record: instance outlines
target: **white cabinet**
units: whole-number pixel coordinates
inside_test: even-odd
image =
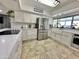
[[[21,42],[18,46],[18,48],[14,56],[14,57],[11,58],[15,59],[21,59],[21,52],[22,48],[22,44]]]
[[[66,44],[67,45],[71,45],[72,38],[73,34],[68,32],[63,31],[62,35],[63,33],[62,38],[62,42]]]
[[[38,38],[37,37],[37,30],[35,29],[23,29],[23,36],[22,34],[23,40],[30,40]]]
[[[55,33],[51,30],[49,30],[48,35],[50,37],[54,39],[56,38],[56,37]]]
[[[73,34],[68,32],[66,32],[60,29],[53,29],[49,30],[49,37],[50,37],[60,42],[61,43],[62,43],[69,46],[71,45],[72,38]]]
[[[14,56],[14,59],[21,59],[21,55],[22,49],[22,40],[20,40],[17,42],[16,51],[16,52]]]
[[[20,34],[20,37],[19,37],[17,42],[15,44],[10,54],[10,57],[7,59],[21,59],[22,46],[22,38]]]
[[[23,12],[15,11],[15,17],[14,22],[24,22],[24,13]]]
[[[36,23],[36,18],[39,17],[38,15],[26,13],[18,11],[15,11],[15,19],[12,19],[11,23],[12,22],[18,22],[31,23]]]
[[[23,29],[22,34],[22,39],[24,40],[28,40],[27,31],[27,29]]]
[[[30,23],[31,19],[31,14],[24,13],[24,22],[29,23]]]
[[[37,16],[33,14],[30,14],[24,13],[24,22],[29,23],[36,23],[36,20]]]
[[[36,23],[36,20],[37,16],[35,15],[31,15],[31,21],[32,23]]]

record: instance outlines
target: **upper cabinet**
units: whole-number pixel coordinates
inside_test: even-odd
[[[30,14],[24,13],[24,22],[29,23],[30,23],[31,19],[31,18]]]
[[[24,13],[24,22],[29,23],[36,23],[36,21],[37,15]]]
[[[25,12],[16,11],[15,14],[15,19],[11,22],[16,22],[29,23],[36,23],[36,18],[40,17],[39,16],[34,14],[26,13],[27,12],[23,13]]]
[[[19,11],[15,12],[15,17],[14,22],[24,22],[24,13],[22,12],[17,12]]]
[[[37,15],[33,15],[32,13],[31,17],[31,21],[32,23],[36,23],[36,21]]]

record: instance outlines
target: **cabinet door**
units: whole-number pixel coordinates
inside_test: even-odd
[[[36,39],[37,35],[37,30],[35,29],[28,29],[27,31],[28,39]]]
[[[36,18],[39,16],[32,14],[24,13],[24,22],[29,23],[36,23]]]
[[[23,32],[23,40],[30,40],[38,38],[37,37],[37,30],[35,29],[24,29]]]
[[[48,30],[48,36],[51,37],[51,30]]]
[[[25,29],[23,29],[23,31],[22,36],[23,40],[28,40],[27,30]]]
[[[67,32],[63,32],[62,41],[67,45],[71,45],[72,35],[72,34]]]
[[[29,22],[36,23],[36,19],[38,17],[35,15],[31,15],[31,21]]]
[[[20,12],[15,12],[15,18],[14,22],[23,22],[24,20],[24,13]]]
[[[31,14],[24,13],[24,22],[29,23],[31,23]]]

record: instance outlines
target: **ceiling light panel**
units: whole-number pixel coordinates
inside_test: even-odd
[[[42,3],[49,6],[54,7],[58,5],[60,3],[56,0],[38,0],[38,2]]]

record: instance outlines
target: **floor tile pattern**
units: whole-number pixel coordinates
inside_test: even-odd
[[[63,45],[62,45],[51,39],[45,39],[47,40],[36,41],[38,40],[28,41],[24,41],[23,44],[22,54],[22,58],[20,59],[79,59],[79,53],[68,48]]]

